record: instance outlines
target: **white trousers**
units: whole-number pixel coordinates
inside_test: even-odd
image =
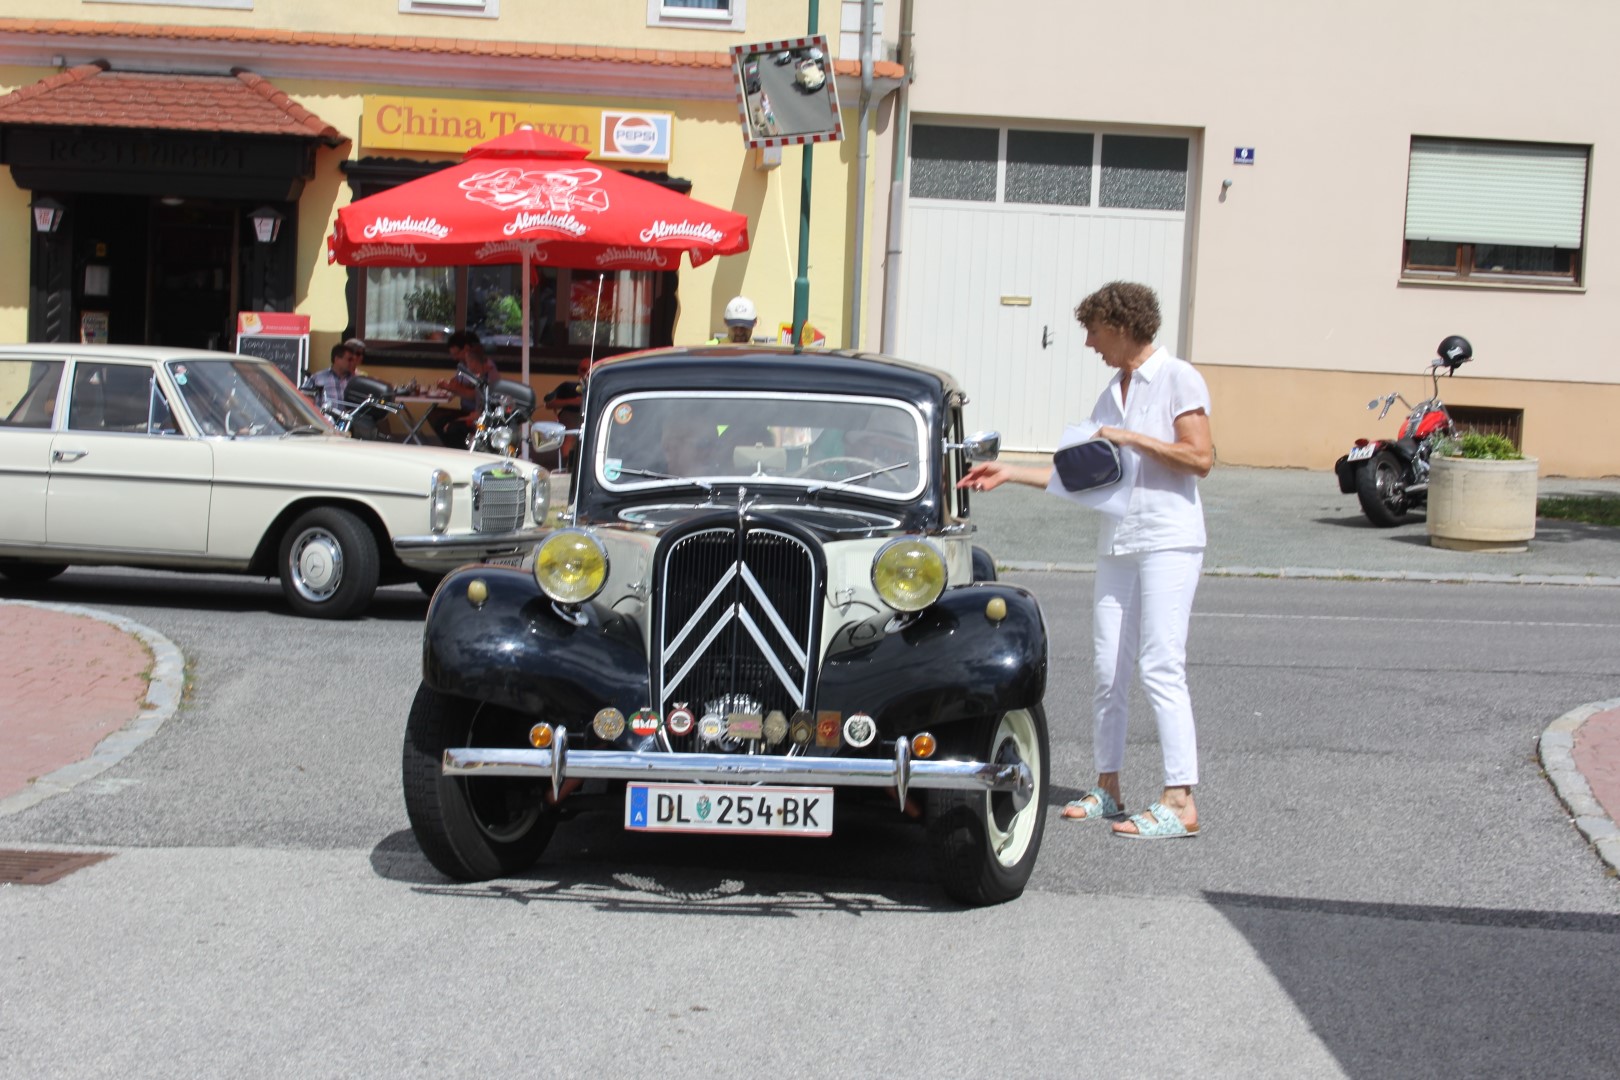
[[[1094,605],[1094,756],[1098,773],[1118,773],[1122,768],[1126,743],[1128,690],[1137,667],[1156,719],[1164,763],[1164,786],[1195,785],[1198,781],[1196,735],[1185,670],[1186,643],[1191,610],[1204,557],[1201,549],[1098,556]]]

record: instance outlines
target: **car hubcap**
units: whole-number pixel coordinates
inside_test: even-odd
[[[459,780],[467,799],[467,807],[478,827],[487,838],[498,843],[510,843],[519,840],[530,832],[543,812],[544,783],[514,778],[490,778],[475,781]],[[500,715],[480,703],[472,714],[464,746],[502,746],[511,732],[509,723],[503,724]]]
[[[300,595],[311,601],[324,601],[334,594],[341,583],[343,572],[343,550],[337,539],[325,530],[311,529],[300,534],[292,547],[289,562],[295,588]]]
[[[1033,793],[1022,797],[1010,791],[990,794],[986,826],[991,850],[1002,866],[1016,866],[1026,854],[1033,834],[1036,816],[1040,812],[1041,794],[1039,788],[1042,764],[1034,719],[1028,711],[1019,710],[1005,714],[998,724],[992,746],[992,760],[1021,760],[1030,770],[1036,787]]]

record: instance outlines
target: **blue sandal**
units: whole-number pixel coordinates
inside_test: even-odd
[[[1080,798],[1067,803],[1060,815],[1064,820],[1079,822],[1108,818],[1116,818],[1124,815],[1125,810],[1107,791],[1098,787],[1094,787]],[[1072,809],[1078,809],[1083,813],[1077,816],[1067,812]]]
[[[1163,839],[1188,838],[1196,836],[1199,830],[1199,825],[1185,826],[1175,812],[1157,801],[1149,807],[1146,813],[1130,816],[1129,821],[1137,828],[1135,833],[1114,829],[1115,836],[1130,839]]]

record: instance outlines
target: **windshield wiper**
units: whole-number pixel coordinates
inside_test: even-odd
[[[914,465],[915,461],[906,461],[899,463],[882,467],[841,479],[828,481],[810,487],[808,490],[811,494],[821,490],[832,484],[852,484],[879,475]]]
[[[322,434],[324,429],[315,425],[300,425],[283,431],[280,437],[284,439],[291,435],[318,434]]]
[[[632,475],[652,479],[678,481],[696,486],[705,491],[712,491],[712,485],[704,481],[651,470],[622,466],[618,469],[619,475]]]

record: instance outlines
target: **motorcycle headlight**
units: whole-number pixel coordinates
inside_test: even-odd
[[[530,480],[530,506],[533,522],[537,525],[544,525],[548,516],[551,497],[549,472],[544,469],[536,469]]]
[[[923,610],[939,598],[947,582],[947,572],[944,558],[938,550],[926,542],[916,538],[901,538],[892,541],[879,550],[873,562],[872,583],[883,602],[901,613]]]
[[[607,552],[595,538],[581,531],[570,529],[554,533],[544,540],[536,551],[533,572],[537,584],[546,595],[561,603],[576,604],[588,601],[599,593],[605,584],[608,568]]]
[[[511,448],[513,441],[513,433],[509,427],[499,426],[492,429],[489,434],[490,449],[497,454],[506,454]]]
[[[449,473],[444,470],[436,470],[432,476],[430,487],[430,527],[432,532],[436,534],[445,532],[449,525],[453,507],[453,485]]]

